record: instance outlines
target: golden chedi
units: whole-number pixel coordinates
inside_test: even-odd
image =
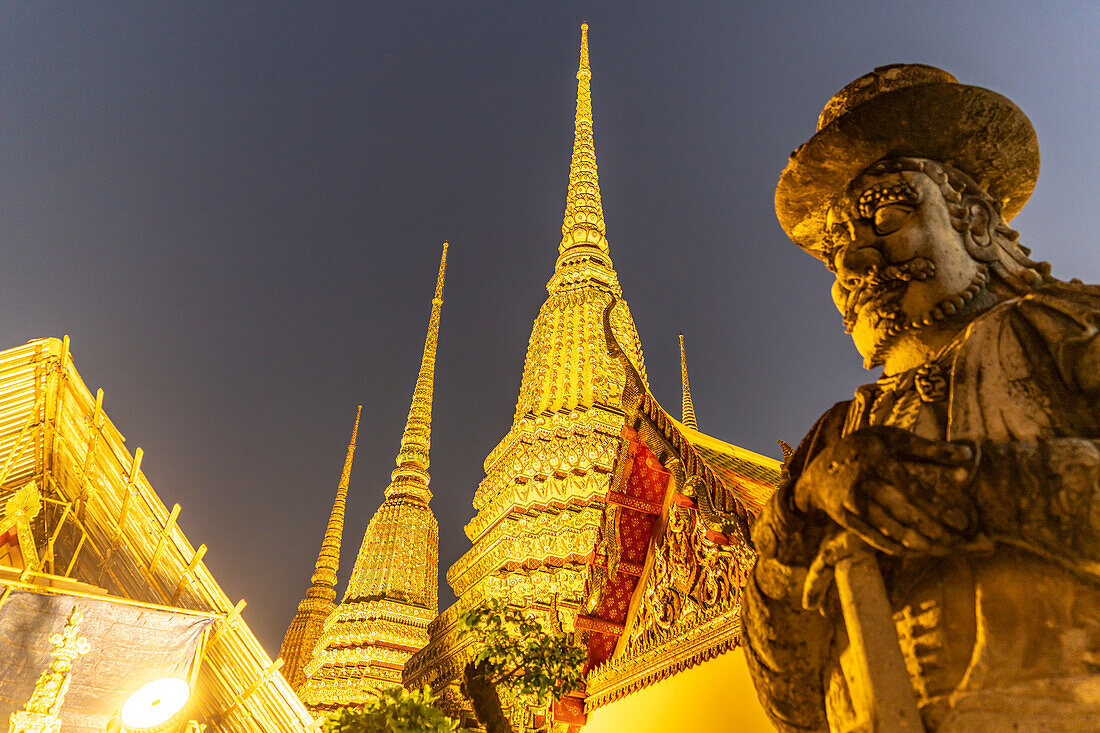
[[[476,514],[464,529],[473,546],[448,570],[447,579],[459,600],[432,624],[432,642],[406,667],[406,683],[413,686],[428,681],[449,700],[457,695],[456,686],[468,649],[454,624],[459,612],[489,598],[499,598],[537,613],[549,622],[554,598],[565,629],[570,631],[584,595],[589,559],[597,538],[623,424],[621,396],[626,379],[621,365],[609,354],[603,328],[603,310],[615,300],[611,321],[616,338],[644,379],[645,371],[640,342],[609,254],[595,155],[587,26],[582,26],[573,147],[562,230],[554,272],[547,285],[548,294],[532,327],[513,422],[505,435],[484,461],[485,476],[477,488],[473,502]]]
[[[328,618],[312,656],[304,668],[305,680],[298,692],[307,706],[316,711],[367,703],[373,690],[400,684],[406,660],[428,642],[427,626],[438,610],[438,523],[428,505],[432,496],[430,489],[429,459],[435,360],[441,314],[447,247],[444,243],[419,374],[391,481],[385,492],[385,499],[367,526],[344,597]]]

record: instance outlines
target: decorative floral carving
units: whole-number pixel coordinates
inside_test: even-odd
[[[744,572],[743,560],[733,547],[727,547],[708,540],[705,527],[695,509],[675,505],[670,512],[668,523],[662,542],[654,549],[654,563],[643,593],[637,617],[632,626],[630,646],[661,643],[715,610],[726,611],[740,606],[739,586]]]

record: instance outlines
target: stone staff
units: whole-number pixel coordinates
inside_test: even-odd
[[[849,533],[843,533],[851,548],[849,554],[838,561],[835,567],[835,582],[851,649],[861,670],[861,681],[866,688],[853,694],[865,707],[863,714],[871,723],[873,731],[885,733],[925,733],[909,677],[899,645],[891,608],[881,573],[872,550],[860,540]]]

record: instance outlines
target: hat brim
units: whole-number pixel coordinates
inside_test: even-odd
[[[909,87],[877,96],[833,121],[793,153],[780,178],[775,195],[775,208],[780,224],[793,241],[818,258],[825,259],[821,240],[828,208],[856,176],[881,158],[902,156],[926,158],[946,163],[966,173],[1003,205],[1002,216],[1009,222],[1024,206],[1037,180],[1040,162],[1038,140],[1030,120],[1012,101],[988,89],[951,83],[934,83]]]

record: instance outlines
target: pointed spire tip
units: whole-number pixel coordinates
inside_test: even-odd
[[[581,39],[580,60],[578,72],[578,80],[583,75],[590,77],[591,74],[589,64],[588,39],[587,36],[588,27],[588,23],[581,23]]]
[[[391,484],[385,491],[387,498],[397,494],[417,496],[427,503],[431,496],[428,486],[431,421],[435,363],[442,302],[448,243],[444,242],[421,364],[396,462],[396,468],[391,474]]]
[[[599,187],[593,133],[593,124],[587,28],[587,23],[582,23],[576,106],[573,150],[559,253],[556,270],[565,262],[597,258],[603,266],[611,268]],[[567,250],[577,248],[567,257]]]
[[[311,580],[312,586],[325,586],[333,589],[338,581],[337,574],[338,570],[347,492],[349,487],[358,430],[362,408],[359,404],[352,433],[347,448],[345,460],[333,506]]]
[[[684,344],[684,336],[680,332],[679,337],[681,364],[682,392],[682,406],[681,421],[685,426],[698,431],[698,425],[692,402],[687,370],[685,349]]]
[[[433,301],[433,305],[442,304],[443,289],[449,243],[444,241],[443,246]]]

